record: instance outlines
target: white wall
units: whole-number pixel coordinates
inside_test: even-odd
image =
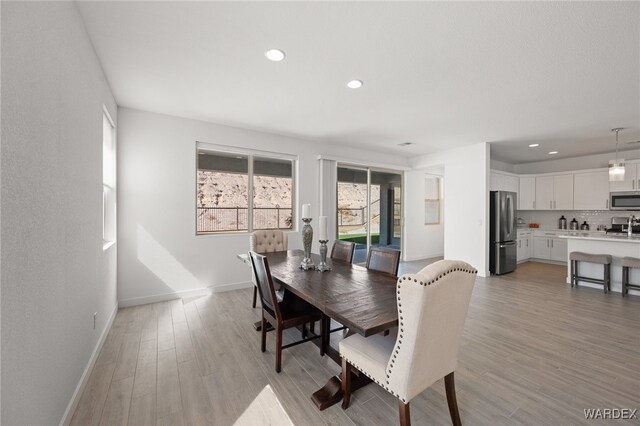
[[[490,162],[490,169],[493,170],[497,170],[510,173],[514,173],[515,168],[513,164],[511,164],[493,159],[491,159]]]
[[[412,170],[405,173],[405,223],[405,254],[402,258],[407,261],[444,256],[444,234],[445,230],[444,213],[444,206],[446,202],[446,194],[444,194],[444,167],[437,170],[430,169]],[[424,218],[425,178],[429,176],[441,176],[441,193],[445,198],[441,201],[440,224],[425,225]],[[421,204],[416,200],[422,200]]]
[[[487,142],[473,145],[418,157],[410,160],[414,171],[407,173],[407,186],[416,192],[411,196],[407,196],[407,223],[421,223],[424,215],[424,196],[419,194],[419,181],[424,181],[424,174],[419,172],[440,165],[444,165],[444,258],[466,261],[476,268],[480,276],[488,276],[488,202],[490,147]],[[409,245],[414,249],[424,243],[421,233],[406,232],[405,244]]]
[[[195,235],[196,141],[298,155],[298,204],[311,203],[313,217],[318,218],[319,198],[318,184],[319,168],[318,154],[325,154],[358,160],[407,166],[407,159],[340,146],[312,142],[276,135],[135,110],[119,108],[118,195],[118,299],[124,305],[142,303],[174,297],[210,287],[221,290],[245,286],[250,282],[250,270],[236,258],[236,254],[247,252],[249,244],[247,234]],[[289,248],[301,248],[300,234],[295,232],[289,236]]]
[[[74,2],[1,2],[2,68],[1,214],[1,285],[2,299],[1,338],[2,402],[1,423],[7,425],[42,425],[60,422],[116,305],[115,269],[116,259],[115,247],[104,253],[102,247],[102,125],[103,103],[116,118],[116,106]],[[93,314],[98,311],[97,328],[93,329]]]

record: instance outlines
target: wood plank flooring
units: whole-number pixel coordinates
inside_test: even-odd
[[[349,410],[342,410],[339,404],[319,413],[309,396],[341,369],[327,357],[320,357],[316,346],[309,343],[284,350],[281,375],[274,371],[274,335],[268,334],[266,354],[259,351],[259,335],[251,326],[259,317],[260,310],[251,308],[251,289],[121,309],[106,340],[72,420],[71,425],[228,425],[240,418],[248,407],[268,420],[270,414],[259,396],[268,384],[296,425],[377,425],[398,424],[396,399],[374,384],[355,392]],[[604,295],[602,291],[583,287],[572,290],[565,282],[566,267],[525,262],[513,274],[477,280],[467,318],[456,376],[458,399],[463,423],[473,425],[532,424],[586,424],[583,408],[640,408],[640,297],[623,298],[617,293]],[[412,424],[450,424],[443,381],[439,382],[411,401]],[[401,272],[418,270],[426,263],[413,262],[402,265]],[[286,334],[286,342],[299,338],[299,332],[292,330]],[[333,345],[340,339],[340,333],[333,333]]]

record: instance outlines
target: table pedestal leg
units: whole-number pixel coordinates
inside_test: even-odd
[[[341,379],[339,375],[337,375],[330,378],[328,382],[320,389],[312,394],[311,399],[317,407],[321,411],[339,402],[343,399],[343,394],[341,388]],[[359,376],[352,373],[351,384],[352,392],[372,382],[372,380],[361,373]]]

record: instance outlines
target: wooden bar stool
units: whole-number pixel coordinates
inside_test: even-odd
[[[604,294],[611,291],[610,285],[611,283],[610,275],[610,268],[612,261],[612,256],[603,254],[593,254],[581,252],[570,252],[571,272],[571,287],[578,286],[579,281],[602,284],[604,288]],[[584,262],[604,265],[604,273],[603,279],[598,279],[584,276],[580,276],[578,270],[579,262]]]
[[[628,294],[628,289],[630,288],[640,290],[640,284],[631,284],[629,281],[629,268],[636,268],[640,269],[640,259],[632,257],[624,257],[622,260],[622,297]]]

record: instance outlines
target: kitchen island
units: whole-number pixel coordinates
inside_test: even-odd
[[[607,254],[613,257],[611,268],[611,291],[621,293],[622,270],[621,259],[626,256],[640,258],[640,236],[636,236],[608,235],[604,234],[594,235],[593,233],[581,232],[571,232],[565,235],[561,235],[560,238],[567,239],[567,257],[571,252],[578,251],[593,254]],[[600,265],[581,262],[579,267],[580,269],[580,275],[597,278],[603,277],[603,265]],[[630,272],[630,281],[633,283],[640,283],[640,270],[633,268]],[[579,286],[584,286],[602,289],[601,285],[583,282],[579,282]],[[567,266],[567,275],[566,282],[570,284],[570,261]],[[628,294],[640,294],[638,291],[630,290]]]

